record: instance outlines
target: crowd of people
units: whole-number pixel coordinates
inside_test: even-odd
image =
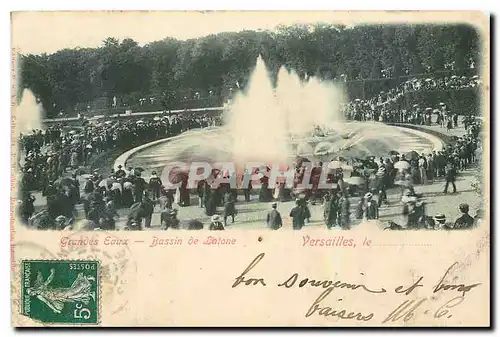
[[[448,77],[419,79],[414,78],[407,81],[386,92],[382,92],[372,98],[366,99],[356,99],[343,106],[344,114],[348,120],[368,121],[374,121],[394,123],[408,123],[420,125],[431,125],[432,121],[432,116],[436,115],[437,124],[450,129],[458,126],[458,111],[451,112],[445,102],[440,102],[434,106],[424,106],[419,102],[410,102],[405,99],[408,95],[416,92],[423,93],[430,91],[443,90],[454,91],[462,89],[469,89],[477,87],[482,83],[478,75],[470,76],[455,76]]]
[[[106,182],[122,178],[119,172],[106,176],[96,173],[86,174],[87,178],[82,195],[78,178],[95,158],[114,149],[126,150],[153,140],[177,135],[189,129],[207,127],[220,122],[219,118],[206,115],[187,116],[183,115],[166,115],[150,120],[127,120],[98,122],[92,123],[85,120],[79,128],[67,128],[62,125],[51,126],[44,131],[38,129],[29,134],[21,134],[19,138],[20,152],[18,186],[18,212],[23,222],[35,223],[36,228],[59,228],[61,216],[65,217],[67,221],[73,221],[75,217],[75,206],[80,203],[84,203],[86,219],[90,214],[97,223],[101,221],[98,214],[104,209],[101,204],[118,192]],[[134,184],[134,197],[128,198],[128,191],[131,185],[130,181],[120,181],[120,189],[124,191],[124,198],[114,198],[114,208],[128,207],[138,201],[138,190],[142,188],[140,180]],[[29,220],[35,211],[33,191],[40,191],[47,200],[47,208],[36,218]],[[136,170],[132,176],[141,171]],[[95,209],[100,211],[90,212]],[[73,172],[70,176],[69,171]]]
[[[114,149],[125,150],[153,140],[177,135],[189,129],[220,125],[220,116],[178,114],[158,116],[151,120],[126,120],[82,123],[81,127],[71,129],[59,125],[20,136],[19,143],[23,150],[19,163],[21,175],[19,186],[18,211],[21,220],[30,226],[41,229],[74,230],[96,229],[113,230],[120,216],[118,210],[127,210],[125,230],[141,230],[152,226],[152,216],[158,204],[160,211],[160,225],[162,229],[202,229],[204,224],[195,219],[180,221],[175,204],[181,207],[190,206],[192,193],[198,195],[198,204],[211,219],[209,229],[222,230],[236,219],[239,192],[243,193],[245,203],[251,200],[252,184],[239,189],[231,189],[229,185],[222,184],[216,189],[212,189],[207,180],[200,181],[195,191],[187,189],[187,176],[178,176],[182,183],[178,190],[166,190],[155,171],[150,177],[144,177],[142,168],[120,167],[106,176],[97,171],[84,173],[81,167],[88,167],[96,157]],[[312,188],[305,190],[298,188],[298,184],[306,174],[308,159],[298,158],[296,163],[293,188],[287,188],[283,182],[269,189],[269,168],[261,168],[262,177],[257,199],[261,202],[271,202],[271,208],[265,221],[270,229],[281,229],[284,220],[278,209],[278,202],[295,200],[295,205],[288,215],[291,219],[293,229],[300,229],[309,223],[311,215],[310,206],[321,204],[326,228],[340,227],[348,230],[355,219],[379,220],[379,208],[388,203],[387,190],[396,189],[401,195],[402,213],[405,219],[405,224],[389,223],[388,229],[444,229],[473,228],[482,217],[480,209],[472,222],[469,214],[469,204],[460,205],[461,218],[451,225],[439,214],[433,217],[426,215],[424,196],[415,193],[414,185],[425,185],[442,178],[446,182],[443,193],[457,193],[455,181],[458,174],[478,161],[477,153],[481,146],[481,125],[475,117],[467,116],[462,121],[467,133],[438,151],[430,153],[400,153],[393,151],[383,158],[368,157],[319,163],[313,168],[310,176]],[[416,103],[411,111],[390,110],[388,103],[402,96],[407,90],[431,90],[434,86],[444,85],[454,88],[474,86],[481,82],[476,78],[450,77],[442,81],[410,80],[402,84],[404,90],[397,88],[366,101],[356,99],[347,105],[345,112],[347,119],[431,125],[435,123],[449,129],[458,127],[458,114],[449,112],[444,102],[437,108],[422,108]],[[33,191],[40,191],[47,200],[47,207],[35,214]],[[327,182],[335,184],[336,188],[325,190],[318,187],[319,179],[323,170],[328,170]],[[79,204],[83,205],[84,220],[80,221],[76,209]],[[78,178],[82,173],[85,179],[82,187]],[[354,216],[350,215],[353,199],[355,208]],[[213,175],[223,174],[214,169]],[[437,116],[433,123],[432,114]]]

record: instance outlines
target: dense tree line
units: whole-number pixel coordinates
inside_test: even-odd
[[[355,86],[372,82],[370,92],[377,92],[380,78],[391,78],[391,85],[396,85],[410,75],[431,74],[447,71],[459,75],[469,73],[472,64],[479,64],[479,38],[475,28],[465,25],[372,25],[348,27],[321,24],[309,25],[283,26],[274,31],[248,31],[224,33],[183,41],[170,38],[140,46],[132,39],[119,40],[108,37],[99,48],[64,49],[52,54],[31,55],[21,55],[21,69],[22,87],[31,89],[41,101],[48,115],[52,116],[62,110],[69,114],[84,111],[88,105],[110,107],[115,96],[119,98],[120,106],[137,106],[140,98],[156,97],[155,103],[166,108],[175,108],[181,101],[211,97],[220,100],[228,96],[236,84],[244,87],[260,53],[274,78],[282,65],[294,70],[301,76],[314,75],[324,79],[346,81]],[[354,90],[350,95],[361,95]]]

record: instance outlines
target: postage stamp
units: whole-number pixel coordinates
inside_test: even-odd
[[[22,284],[21,289],[22,299],[21,314],[45,323],[96,324],[99,322],[99,286],[100,261],[77,260],[24,260],[22,264]]]
[[[22,327],[483,327],[491,326],[491,294],[490,179],[491,137],[490,14],[475,11],[82,11],[20,11],[11,13],[11,174],[10,178],[11,326]]]

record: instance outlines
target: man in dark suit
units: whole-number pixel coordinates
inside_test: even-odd
[[[137,171],[134,177],[133,182],[133,186],[134,200],[137,204],[141,202],[146,188],[146,184],[145,180],[141,177],[141,172]]]
[[[122,168],[122,165],[118,165],[118,169],[115,173],[115,177],[118,179],[125,178],[127,174],[126,173]]]
[[[145,227],[149,228],[151,227],[151,223],[152,215],[154,211],[154,203],[151,199],[148,193],[145,193],[142,201],[141,202],[141,206],[143,213],[142,213],[144,217],[145,221]]]
[[[456,193],[457,191],[455,183],[456,178],[457,174],[457,171],[454,165],[450,164],[449,163],[446,169],[446,183],[445,188],[443,193],[448,193],[448,187],[451,182],[453,188],[453,192],[451,193]]]
[[[465,203],[463,203],[459,205],[459,209],[462,214],[455,222],[453,229],[471,229],[474,225],[474,218],[473,218],[468,214],[469,212],[469,205]]]
[[[311,216],[309,208],[307,206],[306,200],[303,198],[298,198],[297,200],[296,198],[296,203],[295,207],[292,208],[289,215],[292,219],[292,223],[294,231],[295,230],[300,230],[309,220]]]
[[[282,227],[282,219],[280,214],[277,210],[277,203],[273,201],[272,205],[272,209],[268,212],[267,217],[267,227],[273,230],[276,230]]]

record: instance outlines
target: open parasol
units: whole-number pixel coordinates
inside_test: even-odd
[[[305,143],[302,143],[298,144],[296,151],[296,154],[299,156],[311,155],[314,151],[314,150],[310,144],[303,142]]]
[[[405,170],[409,169],[410,165],[407,161],[399,161],[394,164],[394,168],[398,169],[399,170]]]
[[[107,187],[109,183],[110,184],[112,184],[116,181],[112,178],[105,178],[101,180],[98,185],[100,187]]]
[[[334,160],[333,160],[328,164],[328,168],[331,169],[338,169],[342,167],[342,162]]]
[[[319,143],[315,146],[315,147],[313,152],[315,156],[323,156],[331,154],[334,152],[333,144],[332,144],[329,142],[324,141]]]
[[[346,179],[343,181],[350,185],[363,185],[365,184],[365,180],[361,177],[357,176],[353,176]]]

